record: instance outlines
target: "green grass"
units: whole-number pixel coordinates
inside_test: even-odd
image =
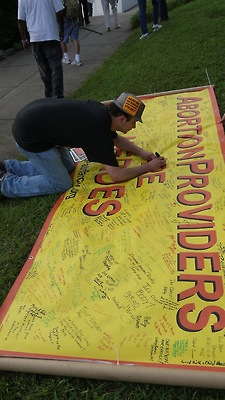
[[[211,82],[215,87],[216,96],[222,114],[225,110],[225,48],[224,44],[225,30],[225,2],[221,0],[197,0],[189,2],[182,0],[169,0],[169,21],[163,22],[163,29],[151,35],[147,40],[139,41],[140,27],[134,28],[126,42],[122,44],[111,58],[105,61],[101,67],[74,93],[74,98],[105,100],[113,98],[123,91],[130,91],[137,94],[142,94],[208,85],[207,72]],[[49,400],[146,400],[223,400],[225,396],[224,391],[220,390],[191,388],[144,384],[115,382],[47,376],[32,374],[2,372],[0,376],[0,400]],[[9,200],[0,204],[1,220],[0,251],[0,304],[3,301],[19,273],[35,242],[42,226],[47,216],[58,196],[47,196],[45,197],[17,200]],[[132,20],[132,27],[137,26],[138,16],[134,16]]]
[[[218,0],[213,0],[209,2],[202,0],[196,0],[179,7],[170,12],[170,19],[164,22],[161,30],[155,33],[151,33],[149,38],[141,41],[138,39],[140,35],[140,28],[135,28],[125,43],[121,45],[112,58],[105,61],[95,74],[91,75],[84,85],[74,93],[74,97],[84,99],[91,97],[98,100],[105,100],[110,99],[125,90],[140,94],[151,93],[207,85],[209,84],[207,73],[210,79],[211,84],[215,85],[215,89],[219,105],[223,111],[225,107],[224,50],[223,42],[224,38],[224,30],[225,6],[223,2]],[[149,27],[151,32],[151,23]]]

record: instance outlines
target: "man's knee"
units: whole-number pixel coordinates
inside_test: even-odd
[[[64,192],[68,190],[72,187],[73,183],[72,179],[69,176],[69,178],[63,181],[64,182],[59,182],[57,186],[57,192]]]

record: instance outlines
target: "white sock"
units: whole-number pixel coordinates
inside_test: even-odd
[[[75,60],[76,62],[80,62],[80,54],[76,54],[75,56]]]

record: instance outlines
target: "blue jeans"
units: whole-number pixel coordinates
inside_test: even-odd
[[[141,31],[143,35],[148,33],[147,21],[146,10],[146,0],[138,0],[139,11],[140,17]]]
[[[64,17],[64,34],[63,43],[67,44],[69,41],[69,39],[74,40],[78,40],[79,38],[79,20],[69,20]]]
[[[34,153],[26,151],[18,146],[18,147],[21,152],[29,161],[7,160],[5,162],[7,174],[2,178],[1,191],[4,196],[9,198],[26,197],[37,196],[63,192],[72,187],[72,179],[70,174],[74,169],[74,163],[67,148],[61,147],[55,147],[46,151],[38,153]]]

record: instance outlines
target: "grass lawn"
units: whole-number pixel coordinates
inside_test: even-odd
[[[170,0],[169,20],[164,22],[161,30],[155,33],[151,33],[148,39],[139,41],[140,27],[134,29],[125,43],[121,45],[112,57],[104,62],[102,66],[74,93],[73,98],[104,100],[112,99],[123,91],[130,91],[138,95],[206,85],[210,84],[215,85],[215,90],[221,114],[225,113],[225,48],[224,44],[225,32],[225,0],[195,0],[173,8],[174,4],[181,4],[186,2]],[[0,400],[67,400],[148,400],[221,400],[225,399],[225,393],[221,390],[190,388],[158,385],[113,382],[18,373],[2,372],[0,376]],[[0,204],[1,217],[0,256],[0,303],[2,303],[26,260],[34,244],[42,226],[50,210],[59,196],[54,195],[45,197],[15,200],[8,200]],[[151,32],[151,22],[149,26]],[[135,26],[135,17],[133,22]]]

